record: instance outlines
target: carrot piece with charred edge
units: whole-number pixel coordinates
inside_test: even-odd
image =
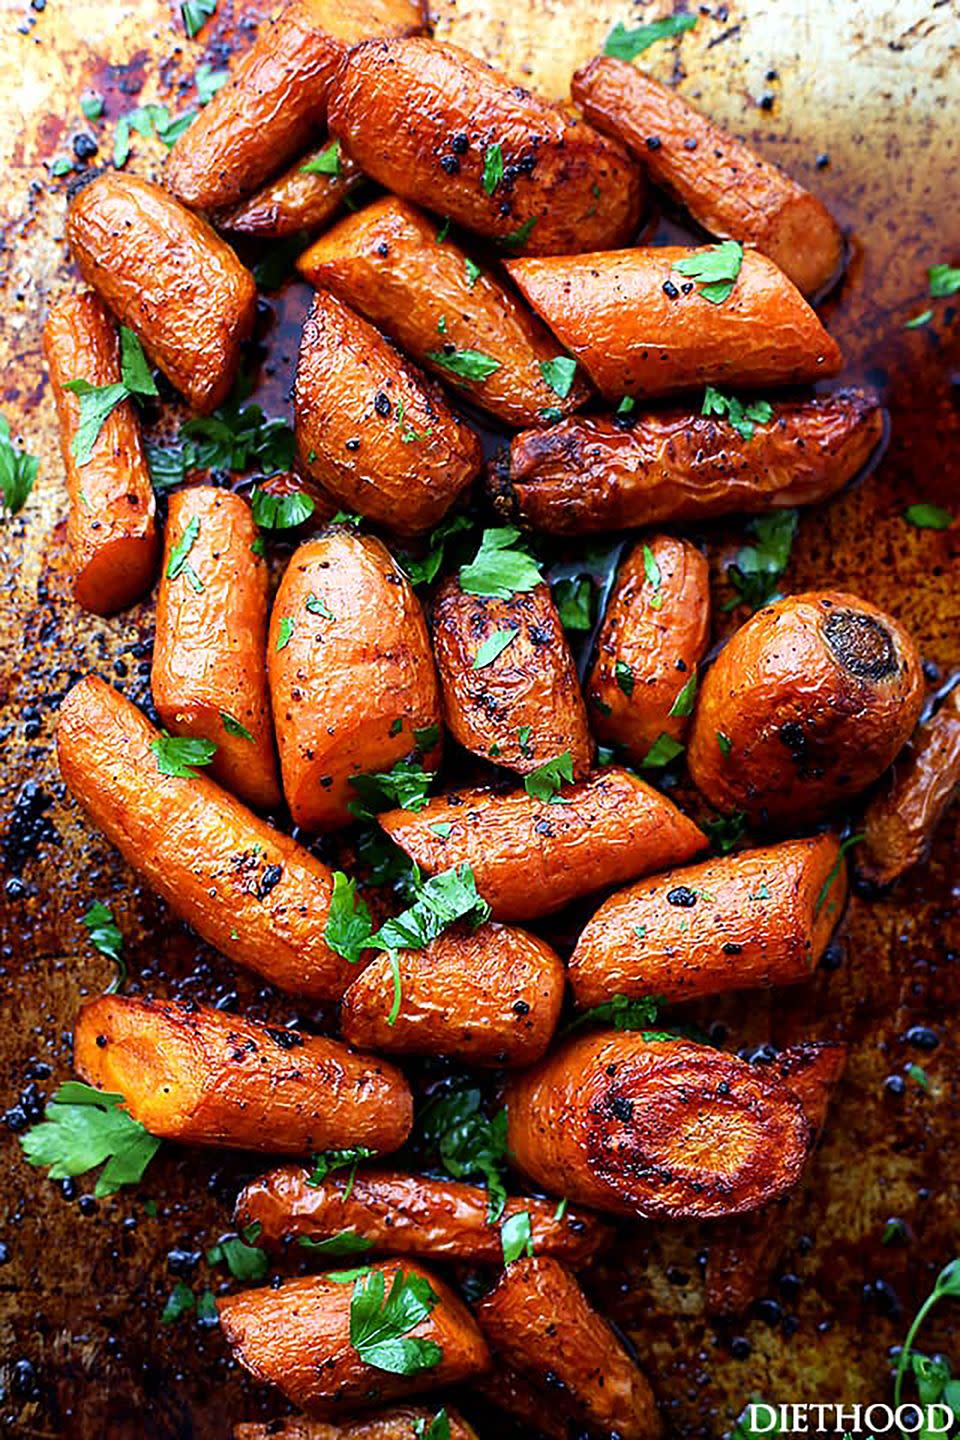
[[[698,224],[713,235],[754,245],[783,271],[804,294],[815,294],[837,275],[843,259],[843,233],[823,203],[748,145],[689,105],[678,93],[625,61],[605,56],[595,58],[573,75],[571,93],[588,121],[640,157],[651,180],[681,202]]]
[[[339,1409],[366,1406],[470,1380],[489,1369],[489,1350],[469,1310],[448,1286],[418,1264],[405,1260],[377,1263],[368,1268],[383,1274],[387,1294],[397,1275],[416,1276],[427,1282],[438,1299],[427,1318],[409,1332],[411,1338],[432,1342],[443,1351],[438,1364],[409,1375],[391,1374],[365,1361],[350,1340],[350,1315],[354,1284],[336,1282],[321,1276],[292,1280],[275,1289],[260,1289],[224,1296],[217,1301],[221,1327],[239,1362],[258,1380],[275,1384],[291,1402],[310,1414],[331,1415]]]
[[[548,1440],[569,1440],[572,1415],[561,1394],[551,1391],[548,1398],[530,1379],[505,1365],[498,1355],[495,1367],[490,1373],[473,1384],[471,1390],[493,1407],[510,1417],[521,1429],[519,1433],[544,1436]]]
[[[807,1155],[811,1131],[798,1100],[782,1081],[739,1058],[687,1040],[647,1038],[640,1032],[593,1031],[572,1039],[507,1085],[508,1150],[521,1170],[544,1188],[605,1212],[649,1218],[716,1218],[755,1210],[795,1185]]]
[[[425,1428],[423,1433],[429,1433],[429,1426],[438,1413],[436,1409],[409,1406],[361,1419],[328,1422],[300,1417],[293,1417],[261,1423],[247,1422],[233,1426],[233,1440],[411,1440],[418,1432],[414,1427],[421,1422]],[[476,1432],[453,1407],[445,1405],[449,1428],[449,1440],[478,1440]]]
[[[278,589],[271,615],[267,652],[269,679],[286,798],[295,822],[309,830],[336,828],[350,821],[349,805],[359,797],[350,780],[361,774],[386,771],[416,748],[415,732],[440,726],[439,693],[424,616],[412,587],[380,540],[337,526],[325,534],[300,546],[292,557]],[[421,756],[426,769],[439,761],[439,739]]]
[[[784,1197],[771,1207],[718,1224],[710,1236],[705,1282],[707,1312],[712,1315],[738,1315],[759,1297],[783,1248],[786,1220],[783,1207],[795,1204],[796,1193]],[[781,1051],[772,1067],[797,1095],[817,1139],[822,1132],[829,1105],[846,1063],[847,1047],[835,1042],[804,1042]]]
[[[336,174],[317,172],[307,168],[332,144],[329,140],[307,153],[300,155],[292,166],[235,206],[217,213],[216,222],[219,228],[234,233],[254,235],[267,238],[277,238],[320,229],[333,219],[347,198],[363,179],[360,170],[347,158],[339,156]]]
[[[214,782],[201,775],[182,777],[162,774],[153,747],[162,737],[133,704],[96,677],[88,676],[70,690],[60,708],[57,735],[58,767],[67,787],[95,825],[154,890],[202,937],[225,955],[287,991],[317,999],[339,999],[356,974],[356,969],[327,946],[323,937],[333,885],[331,871],[296,842],[266,824]]]
[[[627,770],[611,766],[596,771],[581,783],[563,788],[563,805],[537,800],[522,790],[500,793],[484,789],[458,791],[433,798],[419,813],[398,809],[381,813],[377,818],[387,833],[428,875],[468,862],[480,892],[491,905],[494,917],[504,920],[530,920],[559,909],[572,900],[610,885],[621,884],[669,865],[686,863],[707,846],[707,837],[667,797]]]
[[[401,535],[412,536],[434,527],[479,471],[482,458],[479,437],[450,410],[440,388],[404,359],[371,325],[326,291],[317,291],[303,329],[294,394],[298,454],[302,470],[329,491],[346,508],[355,510]]]
[[[661,396],[710,384],[749,387],[797,383],[827,378],[841,369],[842,354],[802,295],[774,264],[757,251],[743,251],[741,268],[729,296],[718,304],[702,296],[699,286],[673,270],[676,263],[711,252],[683,247],[649,247],[551,258],[529,258],[507,261],[506,269],[529,303],[570,353],[576,357],[599,392],[608,400]]]
[[[328,97],[328,127],[364,172],[398,195],[448,216],[469,229],[498,240],[515,253],[556,254],[628,244],[639,223],[644,189],[641,170],[620,144],[606,138],[569,112],[519,88],[480,59],[455,46],[414,38],[363,43],[352,49],[335,74]],[[457,135],[467,136],[467,146],[455,152],[450,143]]]
[[[119,320],[137,333],[149,357],[198,412],[209,413],[225,400],[239,371],[241,343],[252,334],[256,308],[256,286],[252,275],[211,227],[159,187],[131,175],[109,169],[76,192],[67,213],[66,232],[71,253],[84,278]]]
[[[329,82],[347,47],[373,34],[412,34],[422,27],[419,6],[412,0],[379,0],[375,6],[338,0],[293,0],[259,33],[252,47],[233,65],[229,79],[174,144],[165,164],[164,181],[171,193],[196,210],[216,211],[243,200],[310,144],[324,119]]]
[[[118,333],[99,298],[88,291],[60,302],[50,310],[43,331],[43,345],[56,407],[69,504],[67,539],[74,598],[84,609],[110,616],[141,598],[152,586],[159,552],[154,495],[135,409],[130,399],[124,401],[104,420],[88,461],[80,467],[72,448],[79,427],[80,398],[64,388],[70,380],[83,379],[97,387],[121,382]]]
[[[678,408],[643,413],[624,421],[602,416],[572,416],[544,430],[532,430],[514,436],[507,451],[490,464],[486,487],[499,514],[547,533],[576,535],[684,520],[698,520],[740,511],[755,513],[816,502],[835,494],[862,470],[883,438],[883,412],[876,397],[868,391],[847,389],[801,402],[777,402],[771,422],[757,426],[748,441],[728,421]]]
[[[80,1008],[74,1034],[74,1064],[84,1079],[98,1088],[123,1095],[127,1111],[154,1135],[192,1143],[296,1154],[361,1145],[382,1153],[399,1149],[410,1131],[413,1111],[412,1095],[402,1073],[388,1062],[355,1051],[335,1040],[262,1025],[210,1008],[106,994]]]
[[[863,820],[864,842],[856,851],[855,867],[859,876],[873,885],[888,886],[923,857],[960,781],[960,688],[954,688],[937,712],[916,730],[902,756],[895,763],[887,785],[870,801]]]
[[[271,1251],[303,1240],[322,1241],[348,1231],[367,1240],[376,1251],[497,1265],[503,1262],[500,1228],[488,1222],[489,1194],[485,1187],[365,1167],[350,1180],[344,1173],[331,1174],[317,1184],[308,1184],[309,1170],[292,1165],[278,1168],[249,1183],[238,1197],[234,1220],[240,1229],[259,1224],[258,1242]],[[508,1198],[504,1212],[506,1218],[525,1212],[530,1216],[532,1240],[537,1254],[556,1256],[575,1269],[590,1262],[611,1237],[610,1227],[590,1213],[569,1208],[559,1216],[555,1202],[531,1197]]]
[[[857,596],[829,590],[793,595],[765,607],[736,631],[706,674],[700,692],[687,754],[691,778],[710,803],[721,811],[742,810],[753,820],[802,825],[816,820],[874,782],[890,764],[912,732],[923,704],[924,682],[914,639],[897,620]]]
[[[599,738],[620,747],[628,759],[641,763],[662,734],[681,742],[690,723],[699,665],[710,639],[710,590],[708,561],[689,541],[661,535],[635,547],[622,563],[605,612],[587,688],[592,727]]]
[[[654,1440],[662,1431],[651,1386],[604,1319],[591,1307],[573,1275],[557,1259],[524,1257],[509,1265],[494,1289],[477,1303],[476,1312],[480,1325],[497,1356],[552,1396],[559,1390],[581,1419],[606,1434],[616,1434],[624,1440]]]
[[[468,399],[513,427],[539,424],[543,410],[567,413],[585,403],[590,389],[576,374],[563,396],[545,378],[541,368],[557,358],[558,346],[548,331],[489,270],[478,270],[459,247],[448,239],[438,246],[436,221],[392,195],[339,222],[298,258],[298,269],[313,285],[331,290],[397,341],[420,364],[451,385],[461,388]],[[476,350],[490,362],[491,373],[477,380],[460,378],[443,362],[449,353]]]
[[[343,1035],[351,1043],[391,1054],[446,1055],[472,1065],[517,1068],[542,1058],[555,1032],[564,996],[566,973],[561,959],[545,942],[524,931],[491,922],[471,931],[463,927],[448,931],[422,949],[400,951],[397,960],[401,999],[395,1017],[391,1011],[395,987],[393,964],[389,955],[377,956],[354,981],[341,1001],[340,1023]]]
[[[796,983],[809,979],[842,912],[847,887],[846,866],[834,835],[824,834],[718,858],[644,880],[608,898],[583,929],[569,963],[569,978],[579,1007],[589,1007],[621,994],[633,997],[656,995],[671,1001],[682,1001],[731,990]]]
[[[267,809],[280,803],[265,662],[269,578],[266,563],[252,548],[259,534],[248,503],[235,493],[208,486],[195,486],[170,496],[164,557],[157,603],[151,684],[154,702],[163,725],[173,734],[205,738],[217,745],[210,769],[220,783],[251,805]],[[177,553],[193,535],[183,565],[177,566]]]
[[[508,600],[463,592],[457,575],[451,575],[438,587],[433,600],[431,623],[434,652],[441,683],[444,720],[453,737],[467,749],[524,775],[569,751],[574,779],[583,779],[590,769],[594,750],[576,667],[548,585],[540,584],[530,591],[513,593]],[[484,646],[509,632],[512,637],[490,660],[482,654]]]

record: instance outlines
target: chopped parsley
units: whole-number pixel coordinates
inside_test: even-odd
[[[631,29],[618,22],[609,33],[605,41],[603,51],[605,55],[628,61],[632,60],[655,43],[664,39],[682,35],[696,25],[698,15],[681,13],[667,16]]]
[[[347,1183],[342,1196],[343,1201],[349,1198],[354,1186],[357,1167],[364,1160],[374,1157],[377,1152],[373,1149],[364,1145],[348,1148],[316,1153],[312,1156],[311,1162],[312,1168],[307,1180],[308,1185],[315,1187],[320,1185],[331,1173],[341,1169],[348,1169]]]
[[[256,485],[250,497],[254,521],[263,528],[276,530],[293,528],[302,524],[313,515],[316,508],[314,498],[302,491],[295,491],[289,494],[274,494]]]
[[[389,919],[374,933],[370,909],[357,893],[356,884],[340,871],[334,872],[334,885],[324,936],[326,944],[354,964],[366,948],[390,952],[405,949],[422,949],[458,920],[468,920],[475,926],[489,919],[490,907],[477,891],[472,868],[465,863],[458,867],[441,872],[422,881],[414,874],[413,902],[398,915]]]
[[[80,97],[80,109],[85,118],[92,123],[101,118],[104,112],[104,100],[102,95],[96,92],[88,92]]]
[[[369,772],[351,777],[350,783],[357,792],[358,800],[350,804],[351,813],[360,819],[369,819],[383,809],[397,807],[416,812],[422,810],[428,804],[430,787],[436,778],[436,772],[426,770],[419,761],[406,758],[399,760],[388,772]]]
[[[465,267],[468,287],[472,290],[477,282],[481,277],[483,272],[480,267],[476,265],[474,261],[467,256],[465,259]]]
[[[662,584],[662,572],[653,550],[649,545],[643,544],[642,551],[645,579],[652,589],[653,593],[649,602],[652,609],[661,610],[663,605]]]
[[[744,440],[751,441],[757,425],[768,425],[775,414],[772,405],[764,400],[755,401],[744,404],[737,397],[725,394],[708,384],[705,391],[701,412],[704,416],[717,415],[726,417],[731,425]]]
[[[923,529],[944,530],[948,529],[953,522],[953,517],[950,511],[931,503],[919,502],[909,506],[903,511],[904,518],[910,524],[917,528]]]
[[[661,733],[640,763],[640,769],[662,768],[669,764],[683,752],[685,746],[665,733]]]
[[[373,1242],[354,1231],[348,1229],[321,1240],[316,1240],[308,1236],[299,1236],[297,1244],[313,1254],[325,1256],[338,1257],[365,1253],[373,1248]]]
[[[208,63],[204,62],[198,66],[194,74],[194,81],[197,93],[198,102],[202,107],[209,103],[230,78],[230,73],[228,69],[213,69]]]
[[[123,937],[110,909],[100,901],[94,901],[82,917],[82,922],[87,929],[91,943],[100,954],[113,961],[117,968],[115,976],[106,988],[105,993],[115,993],[127,978],[127,968],[122,955]]]
[[[0,511],[12,516],[22,509],[32,490],[39,468],[38,458],[16,447],[12,442],[9,422],[0,414]]]
[[[461,379],[472,381],[483,381],[500,368],[500,362],[478,351],[470,349],[453,350],[449,353],[445,350],[427,351],[427,358],[442,368]]]
[[[341,158],[339,142],[335,140],[314,155],[304,164],[300,168],[301,173],[337,176],[341,173]]]
[[[696,281],[700,287],[699,294],[712,304],[719,304],[726,300],[732,292],[743,262],[743,247],[738,241],[725,240],[675,262],[672,268],[674,272]]]
[[[182,575],[193,590],[197,593],[201,593],[204,587],[189,561],[189,556],[200,532],[200,518],[194,515],[184,529],[180,538],[172,548],[166,570],[166,578],[173,580]]]
[[[480,1089],[462,1084],[430,1102],[419,1118],[418,1130],[426,1148],[437,1155],[444,1170],[455,1179],[484,1179],[488,1189],[488,1223],[495,1223],[501,1218],[506,1202],[504,1174],[507,1157],[507,1112],[502,1108],[491,1120],[485,1113]]]
[[[960,292],[960,268],[941,263],[928,268],[929,292],[932,298],[948,298]]]
[[[542,583],[542,575],[536,562],[527,551],[515,545],[521,533],[514,527],[504,527],[485,530],[478,550],[472,562],[461,567],[459,574],[461,590],[466,593],[508,600],[514,593],[531,591]]]
[[[755,610],[760,609],[775,597],[780,579],[788,565],[798,524],[798,512],[793,509],[783,509],[753,518],[749,527],[755,542],[738,550],[735,560],[727,566],[727,576],[737,593],[737,598],[727,602],[725,608],[729,610],[739,603],[745,603]]]
[[[543,764],[527,774],[524,779],[524,788],[527,794],[537,801],[549,803],[560,803],[559,791],[565,783],[574,783],[572,757],[568,750],[548,760]]]
[[[698,685],[698,676],[695,669],[676,697],[668,713],[669,717],[686,717],[692,714]]]
[[[158,771],[163,775],[180,778],[198,778],[198,772],[192,767],[209,765],[218,749],[215,743],[202,738],[172,736],[165,734],[150,742],[150,748],[156,758]]]
[[[120,357],[121,381],[103,386],[95,386],[79,377],[65,383],[65,388],[78,395],[80,402],[79,423],[70,448],[79,467],[88,463],[103,425],[109,416],[124,400],[140,396],[156,396],[158,392],[138,337],[128,327],[120,326]]]
[[[572,358],[565,356],[559,356],[548,361],[542,361],[539,366],[542,377],[558,397],[564,398],[568,396],[574,380],[577,362]]]
[[[269,1271],[269,1264],[267,1256],[263,1250],[248,1241],[252,1236],[227,1235],[223,1237],[213,1246],[207,1249],[205,1258],[210,1267],[224,1262],[233,1278],[246,1282],[255,1282],[265,1279]],[[255,1232],[259,1235],[259,1225]]]
[[[617,1031],[647,1030],[656,1023],[660,1007],[663,1003],[662,997],[650,995],[632,999],[618,992],[609,1000],[581,1012],[566,1028],[565,1034],[591,1024],[611,1025]]]
[[[196,117],[195,112],[190,111],[172,119],[167,105],[148,104],[134,108],[119,117],[114,134],[113,164],[117,169],[122,168],[129,157],[132,132],[144,138],[156,138],[168,148],[185,132]]]
[[[484,157],[484,165],[482,177],[482,186],[488,196],[492,196],[503,178],[504,172],[504,162],[500,143],[493,143],[486,149]]]
[[[275,648],[275,652],[280,652],[286,647],[293,635],[295,626],[294,618],[288,616],[282,616],[279,620],[278,633]]]
[[[515,230],[497,241],[499,246],[510,249],[515,249],[524,245],[528,239],[539,217],[532,216]]]
[[[495,631],[483,641],[478,650],[472,666],[473,671],[477,671],[490,665],[515,641],[519,633],[517,628]]]
[[[19,1140],[26,1159],[33,1165],[48,1167],[48,1178],[58,1180],[81,1175],[103,1164],[94,1192],[97,1198],[113,1194],[123,1186],[138,1183],[161,1142],[120,1107],[124,1102],[123,1095],[97,1090],[81,1082],[70,1081],[60,1086],[45,1108],[45,1119],[32,1126]]]
[[[350,1310],[350,1341],[363,1363],[392,1374],[411,1375],[437,1366],[444,1355],[442,1349],[435,1341],[412,1337],[409,1333],[427,1319],[439,1299],[424,1276],[397,1268],[388,1294],[385,1290],[385,1278],[383,1271],[370,1269],[356,1276]]]
[[[227,712],[220,711],[220,719],[225,731],[232,736],[252,742],[254,738],[253,734],[239,721]]]
[[[428,1421],[423,1417],[416,1418],[413,1423],[413,1432],[414,1440],[451,1440],[451,1430],[449,1417],[445,1407],[440,1410]]]
[[[829,896],[831,890],[840,874],[844,858],[848,850],[865,839],[865,833],[861,832],[849,836],[841,842],[835,862],[823,883],[814,906],[814,916],[818,916]]]
[[[215,14],[217,7],[217,0],[184,0],[180,8],[185,30],[188,37],[193,38],[198,34],[205,22]]]
[[[632,695],[635,687],[635,679],[632,668],[629,664],[618,659],[615,663],[614,670],[617,686],[628,699]]]
[[[459,514],[447,518],[431,532],[427,544],[426,554],[421,558],[404,558],[403,567],[413,586],[431,583],[435,579],[444,560],[448,542],[456,535],[472,529],[472,523],[466,515]]]
[[[500,1229],[502,1251],[504,1266],[508,1266],[524,1256],[530,1257],[534,1256],[534,1249],[530,1215],[528,1211],[519,1211],[510,1216],[502,1222]]]
[[[593,606],[594,586],[589,576],[580,576],[574,579],[563,578],[553,584],[553,597],[561,623],[566,630],[577,631],[589,631],[593,622]]]

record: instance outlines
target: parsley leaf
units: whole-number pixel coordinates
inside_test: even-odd
[[[590,1024],[598,1023],[611,1025],[617,1031],[646,1030],[657,1022],[660,1007],[663,1002],[662,997],[650,995],[632,999],[618,992],[609,1000],[581,1012],[566,1028],[565,1034]]]
[[[154,137],[170,148],[190,125],[195,117],[195,112],[187,112],[177,117],[171,118],[167,105],[150,104],[143,106],[138,106],[119,117],[114,134],[113,162],[116,168],[122,168],[129,157],[131,134],[135,132],[144,138]]]
[[[904,518],[915,528],[941,530],[948,529],[953,522],[953,514],[944,508],[933,504],[923,502],[910,505],[903,512]]]
[[[593,622],[593,600],[594,588],[591,579],[587,576],[580,576],[575,579],[560,579],[553,586],[553,597],[561,623],[566,630],[579,631],[589,631]]]
[[[932,298],[947,298],[960,292],[960,268],[954,267],[941,263],[928,268],[929,292]]]
[[[192,1289],[182,1280],[178,1280],[167,1299],[160,1317],[160,1324],[167,1325],[174,1323],[195,1308],[196,1301]]]
[[[510,249],[518,248],[525,244],[538,220],[539,216],[532,216],[514,231],[496,241],[499,246]]]
[[[459,573],[461,590],[466,593],[509,600],[514,593],[531,591],[543,581],[538,565],[526,551],[513,545],[521,533],[514,527],[486,529],[474,560],[470,564],[462,566]]]
[[[635,679],[632,668],[628,663],[618,659],[615,663],[614,670],[616,682],[619,689],[628,697],[632,696],[635,686]]]
[[[774,597],[778,583],[789,561],[798,522],[797,510],[785,509],[757,517],[748,526],[755,538],[755,543],[741,548],[738,552],[735,561],[727,566],[727,575],[739,598],[726,604],[727,610],[739,603],[746,603],[754,610],[760,609]]]
[[[308,1236],[299,1236],[297,1244],[313,1254],[336,1257],[365,1253],[374,1248],[373,1242],[354,1231],[347,1229],[322,1240],[316,1240]]]
[[[341,158],[339,141],[335,140],[319,151],[300,167],[300,173],[315,174],[323,174],[337,177],[341,172]]]
[[[88,463],[103,424],[116,407],[125,400],[137,396],[156,396],[158,392],[139,339],[131,329],[120,326],[120,359],[121,381],[103,386],[94,386],[84,379],[77,378],[65,383],[65,388],[78,395],[80,400],[80,413],[77,431],[72,440],[71,449],[79,467]]]
[[[199,105],[206,106],[231,77],[228,69],[215,70],[206,62],[199,65],[194,74],[194,79]]]
[[[269,1271],[268,1257],[263,1250],[256,1246],[248,1243],[246,1239],[235,1235],[227,1235],[206,1251],[206,1262],[212,1266],[225,1262],[230,1273],[237,1280],[254,1282],[265,1279]]]
[[[198,778],[197,771],[191,767],[208,765],[212,760],[217,749],[216,744],[208,740],[192,737],[178,737],[163,735],[150,742],[150,748],[156,757],[158,772],[164,775],[181,778]]]
[[[485,150],[482,180],[482,186],[487,195],[492,196],[503,178],[504,172],[504,164],[501,146],[497,143],[493,143]]]
[[[668,713],[669,717],[686,717],[692,714],[698,686],[698,675],[695,669],[676,697]]]
[[[450,354],[443,350],[427,352],[427,358],[459,378],[472,381],[481,381],[487,378],[500,368],[500,362],[478,351],[470,349],[454,350]]]
[[[300,525],[312,516],[315,510],[315,500],[303,491],[280,495],[271,493],[256,485],[251,496],[251,502],[253,517],[258,526],[268,529],[289,529]]]
[[[87,929],[91,943],[98,952],[114,962],[117,967],[117,973],[106,989],[105,993],[115,993],[127,978],[127,968],[122,956],[123,938],[110,909],[100,901],[94,901],[82,917],[82,922]]]
[[[719,854],[727,854],[731,852],[742,837],[746,828],[746,815],[741,811],[737,811],[730,815],[700,822],[700,827],[709,837],[713,847]]]
[[[741,268],[743,259],[743,247],[738,241],[725,240],[673,263],[674,272],[695,280],[700,284],[700,295],[710,303],[717,304],[726,300],[732,291]]]
[[[200,518],[194,515],[185,527],[180,538],[172,549],[166,570],[166,579],[177,579],[182,573],[195,592],[199,593],[203,591],[203,585],[190,564],[188,558],[200,532]]]
[[[478,894],[473,870],[465,861],[459,868],[455,867],[430,877],[418,887],[418,893],[412,905],[398,915],[387,920],[371,938],[370,946],[384,951],[404,948],[421,949],[435,939],[449,926],[459,920],[469,920],[475,927],[490,918],[490,905]]]
[[[369,1270],[355,1279],[350,1312],[350,1341],[363,1362],[388,1373],[410,1375],[435,1367],[442,1358],[443,1350],[435,1341],[409,1337],[409,1333],[428,1318],[439,1299],[425,1277],[399,1268],[394,1274],[389,1294],[385,1294],[385,1276],[381,1270]]]
[[[566,398],[570,391],[575,375],[577,362],[572,358],[565,356],[559,356],[548,361],[541,361],[539,367],[543,379],[560,398]]]
[[[289,616],[282,616],[279,620],[278,634],[275,646],[275,652],[279,652],[284,649],[292,637],[295,627],[293,618]]]
[[[472,290],[477,282],[481,278],[483,271],[471,258],[465,257],[465,267],[468,287]]]
[[[669,764],[683,752],[684,745],[662,732],[641,762],[639,768],[644,769],[661,768]]]
[[[933,309],[928,308],[913,317],[904,324],[904,328],[911,330],[920,328],[926,325],[933,319],[934,313]]]
[[[495,631],[480,645],[471,668],[476,671],[486,667],[493,663],[518,636],[519,630],[515,628]]]
[[[119,1106],[123,1104],[123,1095],[98,1090],[79,1082],[67,1082],[59,1087],[45,1109],[45,1120],[34,1125],[19,1139],[26,1159],[34,1166],[48,1166],[48,1178],[58,1180],[82,1174],[106,1162],[98,1178],[94,1193],[98,1197],[114,1194],[122,1185],[138,1183],[161,1142]]]
[[[461,1086],[431,1101],[419,1118],[419,1131],[426,1148],[437,1155],[445,1171],[456,1179],[485,1179],[488,1190],[488,1222],[495,1223],[502,1216],[506,1201],[505,1182],[507,1115],[503,1108],[490,1120],[482,1109],[482,1096],[479,1089]]]
[[[723,732],[718,730],[716,733],[717,744],[725,758],[731,753],[733,747],[731,739]]]
[[[572,758],[569,751],[565,751],[561,755],[554,757],[527,774],[524,779],[524,788],[527,794],[540,802],[558,803],[558,794],[564,783],[573,783],[573,773]]]
[[[427,544],[427,552],[422,558],[404,557],[403,567],[411,583],[415,586],[431,583],[436,577],[443,562],[448,541],[454,536],[472,528],[472,522],[467,516],[460,514],[447,518],[431,532]]]
[[[338,954],[352,963],[356,963],[364,950],[368,948],[373,929],[371,914],[366,902],[357,894],[357,883],[341,871],[333,871],[333,887],[324,934],[325,943]]]
[[[10,427],[7,419],[0,414],[0,502],[0,512],[5,512],[11,516],[17,514],[23,507],[30,494],[39,469],[38,458],[14,446],[10,437]]]
[[[422,810],[428,802],[430,787],[436,777],[436,772],[426,771],[421,763],[415,760],[401,759],[387,772],[371,772],[351,777],[350,783],[357,792],[359,799],[349,807],[357,818],[368,819],[384,808],[398,807],[415,812]]]
[[[347,1184],[342,1197],[344,1202],[352,1192],[357,1167],[361,1161],[371,1158],[377,1153],[374,1149],[364,1146],[354,1147],[317,1153],[312,1156],[312,1171],[306,1182],[312,1186],[318,1186],[331,1173],[340,1169],[349,1169]]]
[[[830,871],[824,880],[814,906],[814,917],[819,914],[827,900],[833,886],[840,874],[846,852],[865,838],[865,833],[861,832],[849,836],[841,842],[835,862]]]
[[[187,468],[223,469],[239,473],[254,469],[265,475],[292,470],[295,445],[293,430],[284,420],[265,418],[261,407],[255,404],[242,405],[237,398],[232,398],[210,415],[193,417],[182,426],[179,433],[182,441],[187,441],[185,460]]]
[[[244,739],[252,742],[254,738],[251,732],[239,721],[227,712],[220,711],[220,719],[224,729],[227,733],[235,737]]]
[[[446,1408],[442,1408],[429,1422],[424,1417],[419,1417],[414,1420],[413,1429],[414,1440],[451,1440],[451,1431],[449,1418]]]
[[[217,0],[184,0],[180,7],[185,30],[188,37],[193,38],[197,35],[205,22],[215,14],[217,7]]]
[[[731,425],[745,441],[751,440],[756,426],[769,424],[775,412],[769,402],[761,400],[744,405],[737,397],[725,395],[717,389],[708,385],[705,390],[701,413],[705,416],[714,415],[726,416]]]
[[[534,1253],[530,1214],[527,1210],[515,1213],[502,1222],[501,1229],[501,1242],[504,1266],[508,1266],[524,1255],[532,1257]]]
[[[674,14],[642,25],[630,30],[619,21],[609,33],[604,44],[603,54],[630,61],[660,40],[680,35],[696,26],[697,14]]]
[[[650,605],[653,610],[661,610],[663,605],[662,584],[662,572],[653,550],[645,543],[642,548],[645,579],[652,588],[653,593],[650,599]]]
[[[104,100],[102,95],[96,92],[88,92],[80,97],[80,108],[83,115],[88,121],[93,122],[100,118],[104,111]]]

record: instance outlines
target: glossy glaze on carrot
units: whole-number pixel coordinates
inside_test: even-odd
[[[296,235],[301,231],[314,232],[331,222],[362,178],[358,168],[346,158],[338,156],[335,173],[318,172],[308,168],[330,154],[332,142],[328,139],[318,147],[299,156],[290,167],[232,208],[218,212],[216,218],[218,227],[231,233],[273,238]]]

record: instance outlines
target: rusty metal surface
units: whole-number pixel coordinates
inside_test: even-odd
[[[93,128],[107,154],[116,117],[134,104],[161,99],[176,113],[194,99],[188,78],[202,58],[218,64],[237,36],[228,0],[197,42],[185,41],[176,6],[155,0],[3,2],[0,108],[3,412],[41,458],[41,478],[24,513],[0,530],[0,833],[5,889],[0,895],[2,1094],[14,1130],[69,1071],[69,1032],[79,996],[103,987],[109,966],[89,951],[79,917],[94,897],[114,906],[136,983],[289,1018],[297,1008],[258,988],[196,942],[130,874],[63,795],[51,748],[55,706],[73,679],[93,668],[140,700],[148,693],[151,607],[105,622],[74,609],[64,573],[64,502],[53,415],[40,364],[40,330],[47,303],[74,283],[61,241],[66,185],[46,168],[85,126],[77,102],[88,85],[107,96],[107,120]],[[868,1402],[889,1397],[889,1356],[937,1269],[958,1251],[958,1040],[952,1018],[960,992],[956,810],[941,827],[930,861],[878,904],[854,897],[829,968],[791,994],[735,996],[714,1007],[738,1043],[845,1034],[854,1048],[823,1146],[784,1221],[784,1254],[764,1312],[732,1327],[705,1318],[698,1258],[709,1235],[669,1226],[625,1230],[612,1264],[589,1277],[589,1288],[632,1336],[675,1436],[719,1436],[751,1392],[776,1400]],[[814,186],[848,228],[852,252],[846,279],[822,310],[849,359],[845,378],[866,377],[882,389],[892,410],[892,441],[878,471],[857,489],[803,519],[786,586],[851,588],[908,623],[930,668],[931,685],[960,665],[958,527],[943,533],[909,528],[900,511],[917,498],[956,506],[960,429],[958,324],[942,301],[933,327],[904,331],[903,322],[925,306],[925,267],[960,260],[957,105],[960,94],[960,12],[950,0],[733,0],[711,7],[690,36],[651,49],[642,62]],[[227,1228],[235,1185],[256,1163],[166,1147],[137,1191],[94,1202],[84,1181],[61,1188],[25,1166],[8,1128],[0,1190],[0,1431],[19,1437],[215,1440],[237,1419],[280,1413],[278,1398],[244,1381],[215,1330],[158,1324],[175,1272]],[[570,71],[596,48],[614,20],[647,19],[664,7],[572,0],[440,0],[436,33],[471,47],[547,94],[564,95]],[[265,386],[276,413],[283,413],[302,292],[290,291],[263,318],[274,369]],[[705,530],[718,583],[742,524]],[[945,1305],[923,1340],[949,1350],[958,1312]],[[929,1091],[909,1081],[899,1097],[884,1082],[913,1060],[928,1071]],[[163,150],[135,136],[132,169],[149,175]],[[881,1243],[890,1216],[905,1222],[903,1243]],[[193,1280],[222,1284],[200,1259]]]

